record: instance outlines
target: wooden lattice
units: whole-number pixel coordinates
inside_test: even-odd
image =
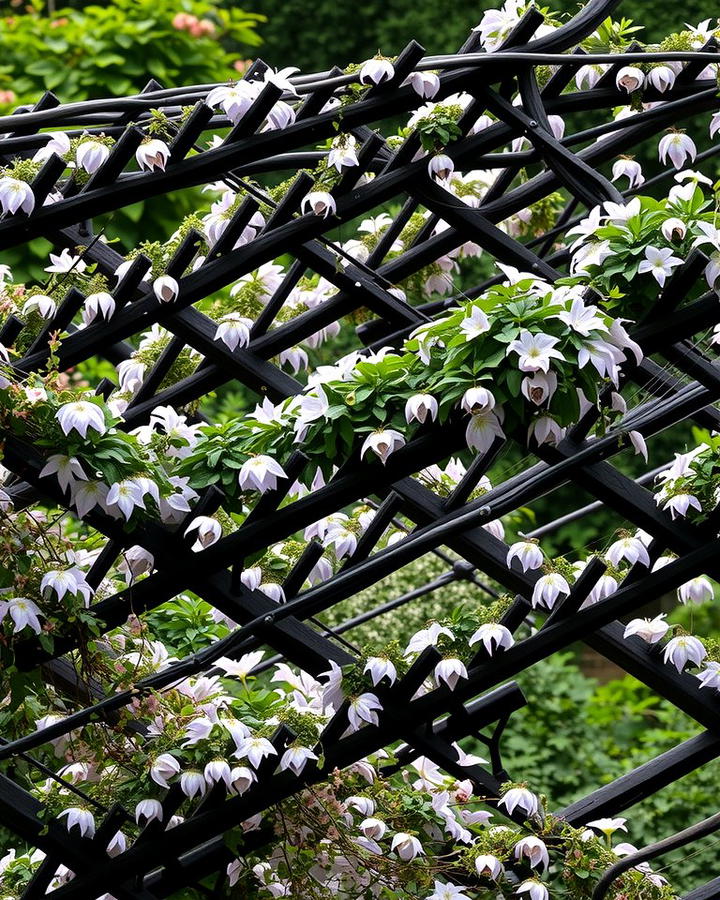
[[[129,340],[156,322],[174,336],[124,412],[123,430],[142,426],[159,405],[187,411],[208,393],[235,381],[276,403],[304,390],[277,362],[278,355],[358,309],[372,312],[356,333],[370,350],[396,345],[420,325],[487,288],[487,283],[416,308],[388,289],[470,240],[503,263],[552,281],[564,274],[570,251],[554,249],[558,238],[582,217],[577,210],[608,202],[623,203],[639,189],[621,193],[598,169],[687,117],[720,109],[715,82],[697,79],[716,51],[714,38],[700,52],[664,54],[682,66],[673,87],[663,93],[649,86],[643,99],[660,103],[616,123],[555,137],[548,118],[627,105],[629,95],[615,84],[620,67],[644,59],[638,51],[592,60],[610,66],[593,88],[569,90],[582,58],[567,53],[606,18],[615,0],[593,0],[568,24],[541,38],[532,38],[543,16],[531,9],[496,53],[480,53],[476,34],[454,56],[430,57],[413,41],[396,57],[393,76],[337,112],[329,102],[354,78],[337,71],[293,78],[294,97],[270,80],[228,134],[211,149],[197,149],[203,135],[232,125],[204,102],[213,85],[166,90],[154,82],[134,97],[63,105],[51,94],[1,121],[0,158],[30,157],[47,139],[40,129],[110,134],[117,140],[107,160],[85,181],[60,179],[66,164],[51,154],[32,184],[35,209],[0,220],[0,252],[44,236],[57,248],[83,248],[82,258],[110,277],[124,260],[118,250],[93,235],[93,219],[141,200],[220,180],[235,189],[248,188],[247,178],[315,166],[325,152],[306,149],[341,132],[355,136],[359,165],[347,169],[333,190],[336,212],[328,218],[299,209],[314,182],[307,172],[298,173],[277,205],[253,186],[206,258],[194,266],[199,236],[191,230],[180,243],[166,272],[180,283],[171,303],[159,303],[148,275],[150,260],[137,254],[114,290],[115,313],[79,329],[71,323],[86,299],[73,289],[13,367],[20,378],[47,365],[51,333],[66,333],[55,352],[60,372],[96,356],[117,364],[130,358]],[[40,804],[7,774],[0,779],[0,820],[48,855],[23,897],[42,896],[61,862],[76,878],[52,892],[61,900],[110,894],[121,899],[162,897],[226,867],[231,857],[223,833],[280,800],[395,741],[405,742],[401,759],[425,755],[451,774],[471,778],[479,794],[497,797],[505,780],[499,740],[511,713],[526,702],[512,676],[580,640],[689,714],[706,731],[559,812],[573,824],[616,814],[720,754],[720,710],[695,677],[666,665],[651,644],[625,636],[620,619],[700,573],[714,574],[720,548],[714,514],[702,525],[671,519],[644,484],[622,474],[610,460],[626,446],[629,430],[650,437],[687,418],[708,429],[719,429],[720,374],[691,340],[718,320],[717,295],[711,291],[683,306],[708,262],[698,249],[670,277],[652,313],[630,329],[646,356],[622,375],[658,399],[637,406],[603,436],[589,437],[599,412],[586,412],[558,444],[527,444],[537,460],[520,474],[470,499],[506,439],[526,443],[525,431],[498,438],[474,462],[449,498],[438,496],[415,474],[465,447],[463,417],[426,428],[381,465],[355,453],[318,489],[283,506],[291,482],[307,473],[302,444],[282,464],[288,477],[264,496],[240,528],[197,555],[179,529],[144,520],[131,534],[96,506],[84,519],[108,539],[87,580],[97,586],[127,546],[139,544],[154,555],[154,573],[92,607],[105,631],[190,589],[240,626],[227,638],[139,682],[133,689],[104,697],[78,677],[63,655],[74,648],[71,638],[57,638],[51,653],[36,638],[23,639],[16,648],[17,666],[26,671],[41,665],[48,678],[88,699],[86,709],[0,748],[0,760],[12,760],[90,721],[114,714],[134,697],[212,668],[215,660],[265,646],[313,675],[354,660],[349,647],[311,618],[441,545],[458,554],[451,579],[487,575],[517,597],[501,623],[514,633],[531,613],[529,600],[539,573],[507,565],[507,545],[481,526],[571,483],[652,536],[651,557],[670,550],[678,557],[657,572],[637,565],[616,592],[592,606],[581,607],[605,569],[596,559],[532,635],[490,658],[481,646],[454,693],[442,687],[414,696],[441,656],[427,648],[398,683],[383,691],[380,723],[343,736],[348,710],[341,707],[322,735],[323,764],[308,764],[300,777],[266,760],[252,789],[238,798],[211,791],[191,816],[169,831],[152,822],[134,844],[110,860],[101,845],[127,814],[119,807],[108,809],[93,839],[40,819]],[[495,168],[495,181],[479,205],[471,207],[430,177],[415,133],[392,147],[370,125],[413,110],[419,101],[406,76],[423,69],[440,71],[439,98],[462,91],[473,97],[446,152],[459,169]],[[240,581],[243,561],[364,497],[376,501],[377,514],[342,570],[312,587],[302,588],[324,549],[311,540],[283,586],[286,602],[281,605]],[[285,253],[294,260],[253,325],[248,345],[234,350],[214,338],[217,325],[194,304]],[[69,501],[55,481],[41,476],[45,453],[8,433],[4,435],[4,463],[15,476],[6,488],[18,509],[45,497],[61,507]],[[341,254],[331,235],[344,224],[395,200],[402,209],[365,261]],[[154,108],[179,122],[182,107],[193,104],[174,134],[165,171],[127,171]],[[560,188],[570,196],[559,222],[550,232],[522,242],[497,224]],[[337,288],[330,300],[284,322],[277,318],[292,289],[311,271]],[[491,767],[459,768],[451,743],[491,726]],[[393,242],[419,206],[431,213],[411,248],[387,261]],[[416,522],[417,529],[381,551],[375,546],[394,517]],[[165,376],[186,347],[200,359],[192,373],[164,388]],[[282,99],[295,105],[294,119],[283,128],[262,129],[268,115]],[[251,241],[234,246],[262,204],[275,206]],[[186,520],[219,509],[223,492],[210,487]],[[0,342],[11,346],[24,325],[11,315],[0,330]],[[720,896],[719,878],[687,896],[695,900]],[[183,797],[176,785],[163,802],[168,818]],[[477,133],[472,126],[488,111],[497,121]],[[521,135],[529,148],[496,153]],[[256,81],[267,67],[258,60],[244,78]],[[520,184],[515,177],[524,165],[536,174]],[[282,727],[273,740],[280,750],[290,737]],[[248,834],[248,847],[267,838],[262,830]],[[553,74],[538,87],[538,71],[550,65]],[[653,183],[671,183],[673,170],[666,170]]]

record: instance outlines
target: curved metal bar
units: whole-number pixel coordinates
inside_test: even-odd
[[[182,289],[175,305],[159,308],[142,265],[130,287],[116,289],[116,314],[64,338],[56,356],[60,369],[82,362],[156,322],[170,331],[170,347],[150,370],[121,428],[142,425],[158,403],[180,407],[235,379],[276,402],[301,393],[303,386],[271,361],[277,354],[362,307],[370,308],[395,341],[433,314],[481,292],[492,280],[449,299],[415,308],[387,291],[469,241],[551,281],[565,270],[567,251],[549,255],[556,229],[524,243],[499,230],[503,220],[562,186],[573,198],[561,217],[561,231],[573,223],[576,207],[626,199],[596,168],[680,118],[719,107],[714,82],[694,78],[704,65],[719,63],[715,52],[628,52],[620,54],[567,53],[616,7],[617,0],[593,0],[568,23],[542,38],[531,37],[542,20],[536,10],[528,11],[496,52],[426,55],[412,42],[399,57],[396,78],[345,104],[339,128],[358,139],[361,164],[335,187],[336,218],[297,214],[313,179],[303,172],[278,205],[240,177],[317,166],[327,151],[308,149],[336,135],[337,113],[322,111],[330,97],[358,78],[336,69],[294,77],[292,99],[302,98],[296,121],[280,131],[259,131],[276,100],[292,95],[269,84],[238,124],[204,105],[213,84],[153,90],[122,98],[61,105],[50,93],[31,110],[0,119],[0,155],[31,153],[47,138],[26,131],[47,126],[126,136],[114,146],[112,163],[83,189],[71,182],[58,202],[0,222],[0,246],[11,247],[41,235],[68,249],[88,243],[78,221],[195,184],[218,180],[249,194],[205,262],[186,275],[196,254],[199,235],[189,233],[169,264]],[[667,375],[653,401],[634,408],[617,428],[586,442],[578,429],[555,448],[536,448],[537,463],[473,500],[470,491],[493,454],[475,464],[447,503],[412,476],[463,446],[465,424],[458,418],[425,428],[380,469],[352,456],[327,485],[287,505],[283,488],[268,494],[236,531],[188,561],[181,537],[153,520],[141,523],[132,538],[155,555],[156,572],[90,607],[104,632],[190,588],[240,625],[224,639],[114,695],[93,694],[90,707],[0,747],[0,759],[11,758],[117,709],[145,692],[165,689],[188,676],[210,671],[220,655],[235,655],[268,643],[277,654],[313,674],[357,659],[353,646],[341,648],[310,627],[314,616],[444,544],[461,559],[451,572],[341,624],[338,634],[478,569],[517,599],[501,622],[514,632],[524,620],[537,576],[507,567],[507,546],[481,526],[569,483],[599,498],[615,513],[654,534],[653,553],[664,545],[680,556],[659,573],[634,570],[615,594],[584,610],[578,609],[603,567],[592,563],[568,599],[529,636],[489,660],[481,649],[468,664],[468,680],[454,693],[452,722],[461,737],[472,698],[576,640],[584,640],[714,732],[720,727],[720,715],[690,674],[671,672],[637,640],[626,642],[618,619],[655,594],[705,571],[716,577],[718,540],[704,527],[669,520],[644,488],[607,462],[626,445],[630,427],[650,436],[689,416],[707,422],[720,395],[720,374],[707,358],[680,343],[715,322],[717,298],[706,294],[670,314],[664,303],[632,333],[647,353],[659,352],[695,382]],[[176,850],[198,855],[200,868],[217,865],[218,855],[202,856],[209,837],[300,789],[301,779],[266,770],[258,790],[212,809],[205,803],[170,835],[148,832],[117,861],[80,860],[74,884],[61,888],[57,898],[90,896],[110,879],[127,898],[155,881],[170,882]],[[402,515],[415,529],[391,547],[377,548],[386,517],[367,530],[356,556],[318,586],[299,590],[320,549],[304,553],[285,583],[290,601],[280,606],[235,582],[244,560],[369,494],[383,501],[384,516]],[[395,151],[370,129],[378,120],[395,118],[418,108],[418,96],[402,81],[409,70],[440,71],[439,100],[464,91],[473,99],[460,123],[460,136],[444,149],[457,166],[502,170],[481,203],[472,208],[429,178],[416,134]],[[433,723],[450,708],[442,689],[411,699],[435,662],[434,650],[427,652],[390,698],[383,726],[341,739],[342,710],[323,735],[332,765],[349,765],[389,739],[405,741],[453,774],[455,763],[432,736]],[[614,86],[613,73],[593,90],[565,90],[580,64],[650,63],[662,60],[688,63],[674,87],[663,95],[648,89],[644,97],[660,104],[629,119],[586,128],[556,140],[548,116],[570,116],[632,102]],[[214,339],[216,324],[194,304],[285,252],[295,259],[246,346],[233,352]],[[333,242],[334,229],[400,198],[404,210],[368,260],[360,263]],[[166,172],[125,172],[152,108],[161,108],[178,129]],[[4,443],[5,464],[51,503],[68,506],[59,486],[40,477],[44,454],[10,436]],[[338,288],[329,301],[285,323],[276,314],[308,270]],[[108,539],[96,577],[108,572],[130,539],[117,522],[96,509],[84,521]],[[31,637],[17,642],[16,662],[23,671],[76,648],[75,637],[59,634],[51,652]],[[160,390],[164,377],[185,345],[202,355],[194,373]],[[415,211],[424,207],[431,216],[402,254],[383,262]],[[84,251],[105,277],[113,274],[124,257],[96,240]],[[250,243],[234,248],[234,241],[260,205],[274,210]],[[37,371],[48,355],[36,342],[18,363],[18,372]],[[61,162],[57,157],[32,184],[43,199]],[[630,375],[641,388],[663,371],[654,361]],[[199,150],[203,133],[231,129],[220,147]],[[212,514],[223,497],[208,490],[193,511]],[[83,298],[75,294],[51,323],[72,328],[68,315]],[[485,109],[499,119],[480,134],[467,135]],[[286,463],[290,481],[301,476],[306,459],[298,452]],[[530,135],[534,148],[527,152],[506,152],[513,138]],[[542,65],[560,70],[540,92],[535,68]],[[691,265],[677,296],[693,289],[703,273]],[[668,841],[644,849],[621,865],[638,865]],[[520,168],[537,164],[531,180],[517,186]],[[526,446],[525,434],[508,426],[507,440]],[[502,690],[489,704],[503,722]],[[189,120],[178,120],[181,108],[195,101]],[[267,66],[258,59],[249,78],[263,74]],[[7,342],[17,337],[17,323],[9,321]],[[309,778],[320,780],[327,774],[310,765]],[[683,832],[691,841],[708,822]],[[464,46],[472,52],[480,43],[473,36]],[[518,83],[521,105],[510,104]],[[361,185],[353,175],[376,175]],[[686,768],[702,764],[704,750]]]
[[[171,89],[119,98],[83,101],[60,105],[48,110],[13,113],[0,118],[0,133],[14,131],[20,127],[47,128],[65,121],[73,121],[73,116],[82,117],[120,113],[147,112],[153,108],[171,106],[172,101],[183,101],[187,104],[205,99],[212,89],[226,85],[227,81],[184,92],[180,89]],[[425,57],[413,67],[419,71],[444,69],[448,75],[461,68],[483,67],[505,69],[509,64],[534,66],[541,65],[554,66],[570,62],[577,65],[577,59],[570,60],[566,53],[522,51],[516,48],[506,52]],[[624,53],[621,57],[624,63],[680,62],[703,61],[720,65],[718,54],[709,52],[663,51],[643,53]],[[301,83],[295,95],[283,93],[284,99],[321,90],[341,88],[358,80],[353,74],[328,77],[313,84]],[[618,61],[618,54],[588,54],[582,57],[583,64],[608,64]]]
[[[647,846],[636,852],[628,855],[605,871],[595,888],[592,895],[592,900],[604,900],[614,881],[626,872],[642,863],[647,862],[673,850],[677,849],[706,836],[720,830],[720,812],[665,839]]]

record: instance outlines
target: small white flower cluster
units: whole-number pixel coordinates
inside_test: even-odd
[[[701,513],[705,512],[699,499],[692,492],[692,486],[696,478],[694,462],[712,449],[706,444],[702,443],[685,453],[675,454],[675,459],[671,465],[659,474],[656,479],[660,486],[655,493],[655,502],[665,510],[669,511],[672,518],[680,517],[685,518],[691,510]]]
[[[635,535],[625,532],[613,542],[604,554],[604,558],[611,568],[598,579],[579,609],[585,609],[600,602],[615,593],[620,586],[621,579],[627,572],[622,566],[640,566],[654,573],[672,561],[671,556],[661,556],[653,563],[647,550],[651,537],[646,532],[638,531]],[[572,582],[586,569],[589,559],[576,561],[572,567],[573,577],[570,581],[558,571],[547,571],[535,581],[532,596],[532,606],[552,611],[558,601],[570,595]],[[669,639],[663,649],[663,660],[681,672],[689,665],[700,668],[708,655],[707,649],[698,637],[681,633]],[[507,566],[518,564],[524,572],[553,567],[536,541],[520,540],[510,546],[507,553]],[[657,644],[667,636],[672,627],[666,620],[666,614],[662,613],[652,618],[634,618],[625,627],[624,638],[636,636],[651,645]],[[704,575],[698,575],[681,585],[676,592],[682,604],[698,605],[714,599],[715,592],[712,582]],[[710,687],[720,691],[720,662],[707,661],[704,669],[696,674],[701,688]],[[684,468],[692,454],[678,456],[671,469]]]
[[[627,263],[627,271],[651,275],[662,289],[675,269],[682,264],[691,247],[709,247],[710,258],[705,270],[705,277],[710,288],[714,288],[720,273],[720,233],[707,211],[709,204],[703,196],[702,185],[712,185],[712,181],[700,172],[684,169],[673,176],[676,183],[658,208],[657,201],[637,196],[622,204],[609,201],[592,209],[587,217],[567,231],[567,236],[577,236],[572,248],[571,272],[577,275],[601,276],[603,265],[616,267],[624,259]],[[661,138],[660,155],[663,162],[669,157],[677,169],[681,169],[687,159],[694,160],[696,152],[694,143],[688,135],[677,132]],[[639,164],[634,160],[621,158],[613,165],[613,180],[626,176],[632,189],[645,182]],[[641,248],[643,256],[638,263],[637,254]]]
[[[153,501],[162,521],[168,524],[178,524],[190,509],[190,502],[197,499],[197,493],[188,486],[187,480],[173,475],[167,476],[168,489],[164,486],[162,495],[160,483],[147,476],[135,476],[110,484],[96,477],[91,477],[77,457],[64,454],[52,454],[41,472],[41,477],[55,476],[64,494],[69,492],[71,502],[82,517],[98,506],[109,515],[129,521],[135,509],[146,510],[146,496]],[[108,424],[109,409],[96,399],[72,401],[61,406],[56,413],[56,418],[64,434],[69,437],[76,435],[83,439],[90,440],[111,432],[112,426]],[[186,417],[178,415],[172,407],[157,407],[151,415],[149,424],[136,430],[140,447],[144,444],[149,448],[151,436],[157,430],[190,448],[194,444],[197,426],[186,426]],[[162,465],[163,457],[152,453],[154,463]],[[168,458],[172,459],[174,453],[169,453]]]
[[[48,568],[42,576],[40,584],[40,594],[53,608],[72,599],[87,608],[95,591],[87,581],[85,572],[80,568],[80,564],[89,565],[93,560],[93,554],[75,553],[75,564],[66,569]],[[0,598],[0,624],[8,618],[12,623],[12,635],[19,634],[27,627],[37,634],[42,633],[43,627],[40,620],[48,617],[48,610],[30,597],[12,596],[8,599]],[[3,588],[1,594],[6,596],[12,592],[12,588]],[[38,560],[42,554],[37,554]]]
[[[113,140],[103,135],[95,137],[86,133],[80,137],[73,150],[69,136],[63,132],[47,132],[42,136],[47,138],[47,143],[38,149],[32,157],[33,162],[42,165],[53,156],[63,159],[69,172],[82,171],[86,176],[96,174],[109,159]],[[13,177],[11,167],[0,176],[0,205],[4,214],[15,215],[19,212],[29,215],[35,210],[36,198],[31,184],[22,178]],[[136,150],[135,157],[141,171],[164,171],[170,157],[170,148],[163,140],[146,136]],[[58,191],[53,191],[44,202],[52,204],[63,197]]]
[[[482,46],[486,51],[491,52],[499,49],[505,40],[509,36],[524,14],[527,8],[526,0],[506,0],[502,7],[489,9],[484,12],[481,23],[472,30],[479,34]],[[551,34],[556,26],[545,21],[534,31],[534,37],[539,38]],[[537,900],[533,896],[532,900]]]

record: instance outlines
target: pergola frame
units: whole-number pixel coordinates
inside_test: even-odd
[[[638,638],[625,639],[619,619],[703,571],[720,578],[716,516],[699,526],[669,519],[643,484],[622,474],[611,462],[634,429],[648,438],[687,418],[709,428],[719,428],[720,372],[690,340],[717,321],[717,297],[712,291],[682,306],[708,261],[696,250],[665,286],[652,317],[631,332],[647,358],[624,375],[657,398],[639,406],[603,438],[587,438],[596,419],[588,413],[557,447],[536,449],[537,463],[476,500],[468,499],[502,446],[501,439],[471,467],[453,495],[443,500],[412,476],[464,447],[461,420],[433,426],[394,454],[382,471],[355,455],[324,487],[283,507],[287,488],[307,464],[301,447],[283,465],[289,477],[263,500],[237,532],[193,556],[180,531],[147,522],[128,535],[114,518],[95,510],[84,518],[108,539],[87,580],[96,586],[128,545],[138,543],[154,554],[155,573],[92,607],[105,632],[189,589],[241,625],[229,637],[120,693],[104,697],[98,687],[81,683],[62,655],[74,649],[70,639],[57,639],[52,655],[30,638],[16,648],[20,669],[44,668],[64,689],[89,698],[87,707],[56,724],[0,746],[0,761],[27,754],[56,737],[125,706],[132,697],[210,669],[219,656],[237,656],[263,645],[311,674],[353,661],[353,654],[331,629],[319,630],[310,619],[424,554],[446,545],[462,560],[437,582],[487,575],[517,597],[502,623],[515,632],[525,622],[536,574],[507,567],[507,546],[481,526],[570,483],[652,535],[651,558],[669,548],[678,558],[654,574],[636,566],[616,593],[588,609],[579,609],[604,569],[596,559],[534,634],[491,659],[480,649],[463,684],[411,699],[440,658],[428,648],[399,682],[383,691],[380,724],[343,737],[347,709],[341,708],[322,734],[324,765],[308,764],[300,778],[265,761],[254,787],[240,798],[213,789],[192,816],[168,832],[151,823],[124,854],[109,860],[103,844],[128,814],[119,807],[109,809],[93,840],[77,837],[55,822],[44,830],[38,802],[7,776],[0,776],[0,820],[48,856],[22,897],[42,897],[60,862],[76,872],[74,880],[52,892],[60,900],[91,898],[109,890],[121,900],[162,897],[224,868],[233,857],[222,840],[225,831],[327,775],[399,740],[404,762],[422,753],[449,773],[471,779],[479,793],[496,797],[505,774],[498,745],[505,722],[526,701],[512,678],[532,664],[581,640],[690,715],[705,731],[561,811],[573,825],[616,814],[720,754],[720,710],[698,680],[664,665],[658,653]],[[634,49],[608,59],[566,52],[608,16],[618,0],[591,0],[578,16],[546,38],[532,39],[543,16],[531,9],[497,53],[479,53],[475,36],[454,56],[431,57],[414,41],[395,59],[395,77],[344,109],[340,128],[358,138],[360,166],[349,171],[334,191],[338,214],[331,221],[297,212],[313,180],[300,172],[255,241],[230,249],[260,203],[249,195],[201,267],[185,275],[197,249],[198,235],[188,234],[167,270],[180,281],[180,294],[170,308],[159,305],[146,278],[151,262],[139,256],[113,293],[117,311],[111,319],[76,332],[71,324],[85,297],[73,289],[15,368],[20,377],[46,364],[50,333],[68,331],[57,352],[61,371],[98,355],[118,363],[132,353],[126,340],[156,321],[174,335],[126,413],[123,429],[145,424],[156,405],[181,407],[234,380],[276,402],[304,389],[270,360],[326,325],[364,306],[376,316],[357,330],[368,348],[395,344],[436,313],[484,290],[486,283],[443,301],[412,307],[387,289],[469,240],[501,261],[554,281],[569,255],[552,251],[555,237],[572,224],[579,208],[626,198],[596,168],[686,117],[720,108],[715,84],[696,77],[717,54],[713,39],[698,53],[665,53],[685,65],[673,88],[662,95],[648,88],[646,98],[663,104],[622,121],[555,138],[546,116],[607,109],[629,100],[614,84],[620,66],[651,57]],[[64,105],[48,93],[33,107],[0,120],[0,159],[29,156],[43,143],[39,128],[111,134],[118,139],[110,157],[81,190],[71,180],[59,201],[42,206],[64,169],[64,161],[50,157],[32,185],[38,203],[31,216],[0,219],[0,251],[42,236],[59,248],[87,245],[83,256],[110,276],[124,258],[92,235],[92,219],[137,201],[219,179],[238,187],[246,176],[312,167],[323,155],[306,147],[333,135],[334,115],[322,108],[350,79],[339,70],[294,79],[301,102],[295,123],[279,131],[258,130],[283,91],[270,83],[219,147],[190,155],[204,132],[230,127],[203,102],[212,86],[166,89],[154,82],[135,97]],[[464,90],[475,98],[460,123],[463,134],[446,150],[458,166],[497,168],[497,181],[476,210],[428,179],[415,134],[394,151],[370,125],[418,105],[405,76],[418,69],[440,70],[440,97]],[[239,581],[243,560],[362,498],[374,498],[378,513],[347,564],[324,583],[302,591],[307,574],[324,550],[312,541],[283,586],[289,602],[281,606]],[[282,253],[296,260],[255,324],[248,347],[233,351],[214,340],[215,324],[192,305]],[[338,266],[339,249],[326,235],[333,228],[400,196],[405,205],[367,261]],[[17,508],[40,499],[65,507],[68,501],[57,485],[39,475],[45,460],[39,450],[5,434],[4,464],[17,476],[9,491]],[[193,102],[193,112],[176,133],[165,173],[126,172],[151,109],[162,108],[171,118]],[[525,244],[508,237],[496,224],[560,187],[572,197],[555,231]],[[308,269],[322,275],[339,290],[331,300],[283,325],[274,319],[291,290]],[[459,768],[450,744],[492,725],[491,767]],[[420,204],[432,215],[410,250],[388,263],[385,256],[401,229]],[[612,63],[594,89],[562,93],[584,61]],[[170,387],[158,389],[176,358],[187,345],[203,358],[193,373]],[[402,540],[380,551],[375,545],[398,514],[418,526]],[[214,487],[204,493],[191,516],[214,513],[223,497]],[[11,344],[24,325],[12,316],[0,328],[0,342]],[[686,900],[720,898],[720,879],[689,893]],[[521,166],[542,162],[542,172],[519,187],[512,184]],[[487,110],[499,120],[480,134],[467,135],[475,119]],[[528,137],[531,151],[496,152],[516,136]],[[183,798],[175,785],[163,803],[166,822]],[[539,65],[552,65],[553,75],[541,90],[535,77]],[[272,739],[279,752],[293,736],[283,726]],[[262,830],[247,835],[247,850],[268,838]],[[651,353],[674,366],[677,378],[648,358]],[[439,218],[450,226],[433,235]],[[259,60],[245,78],[265,69]],[[364,171],[376,177],[359,186]],[[517,89],[522,105],[508,102]]]

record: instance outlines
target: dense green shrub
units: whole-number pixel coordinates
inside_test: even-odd
[[[59,8],[52,18],[45,14],[45,2],[33,0],[30,13],[0,18],[0,90],[13,92],[18,99],[5,105],[35,100],[44,90],[57,91],[63,102],[108,96],[119,96],[140,90],[151,76],[166,86],[212,82],[230,77],[239,54],[261,43],[255,28],[262,17],[245,12],[235,6],[225,9],[207,0],[118,0],[109,5],[87,5],[80,9]],[[195,16],[196,25],[187,16]]]
[[[513,715],[503,740],[503,757],[509,773],[532,773],[533,784],[552,798],[558,809],[697,734],[700,727],[671,704],[657,697],[648,688],[629,676],[601,686],[578,670],[571,654],[558,654],[523,673],[517,680],[529,701],[527,706]],[[717,812],[717,792],[720,764],[714,760],[623,813],[629,819],[627,840],[639,847],[671,834]],[[715,837],[665,857],[653,867],[658,871],[667,866],[666,876],[680,889],[688,890],[720,872],[720,844]]]
[[[417,3],[412,0],[367,0],[358,15],[349,0],[319,0],[310,7],[302,0],[255,0],[254,8],[269,18],[261,30],[265,44],[261,55],[275,65],[298,65],[308,72],[326,69],[330,65],[362,60],[375,54],[379,48],[388,56],[399,52],[413,37],[433,53],[454,52],[461,46],[472,28],[481,20],[483,9],[502,5],[488,0],[478,5],[463,5],[451,0]],[[656,0],[649,0],[638,8],[623,4],[615,14],[638,19],[647,28],[640,35],[641,39],[656,40],[683,27],[685,20],[694,24],[716,12],[706,0],[691,0],[680,9]],[[552,3],[538,3],[556,12],[571,16],[582,4],[573,0],[558,0]]]
[[[488,599],[488,595],[478,586],[467,580],[456,580],[404,605],[352,630],[347,637],[360,647],[374,644],[383,645],[390,641],[397,640],[404,645],[413,633],[423,627],[429,619],[445,617],[456,607],[468,604],[476,605]],[[321,616],[324,622],[334,626],[374,609],[387,602],[434,581],[451,570],[452,564],[433,554],[428,554],[390,575],[381,582],[332,607]],[[480,575],[481,582],[491,585],[490,580]]]
[[[238,75],[232,64],[243,60],[260,41],[256,28],[263,16],[245,12],[235,5],[224,9],[214,0],[113,0],[111,4],[74,5],[78,8],[60,7],[50,16],[43,0],[33,0],[0,20],[0,116],[23,103],[33,103],[47,90],[54,91],[62,102],[124,95],[142,90],[152,76],[165,87],[218,82]],[[106,222],[107,233],[129,248],[146,239],[168,238],[184,215],[198,206],[199,188],[159,199],[148,205],[136,204],[111,215]],[[42,275],[40,260],[47,257],[48,244],[40,239],[34,243],[35,262],[20,258],[19,253],[7,252],[4,262],[34,278]]]

